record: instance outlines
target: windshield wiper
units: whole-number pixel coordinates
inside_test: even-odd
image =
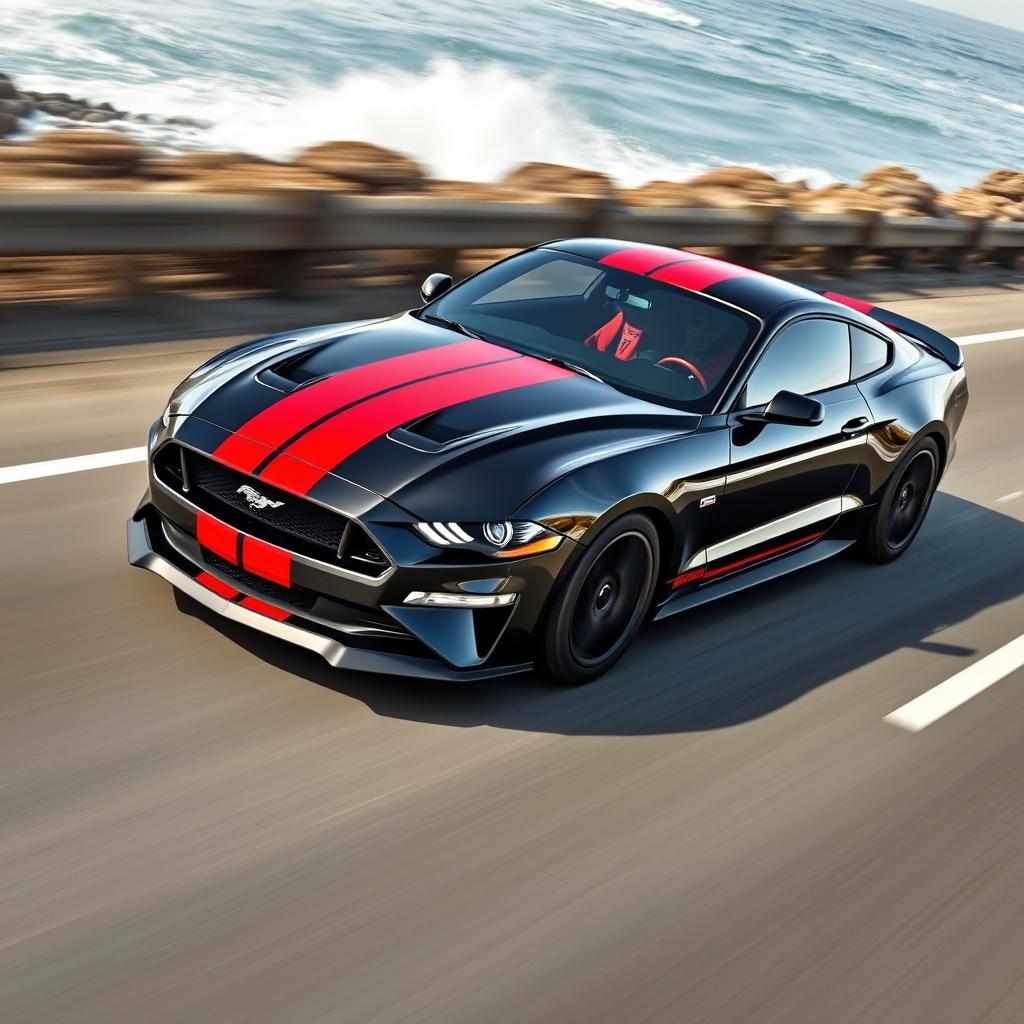
[[[422,319],[435,323],[445,328],[456,332],[465,336],[479,340],[485,340],[477,333],[472,331],[457,321],[453,320],[430,313],[421,314]]]
[[[605,380],[592,371],[588,369],[558,357],[554,356],[537,355],[536,353],[528,353],[553,365],[566,369],[594,380],[603,384],[607,383]]]

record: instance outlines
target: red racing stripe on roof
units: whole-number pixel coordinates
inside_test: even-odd
[[[244,536],[242,544],[242,567],[255,575],[285,587],[291,587],[291,573],[292,557],[289,552],[254,537]]]
[[[759,276],[757,271],[708,257],[699,257],[662,268],[651,275],[653,279],[672,284],[693,291],[703,291],[723,281],[735,278]]]
[[[196,534],[199,544],[232,564],[238,565],[238,542],[240,535],[238,531],[204,512],[198,511],[196,522]]]
[[[651,245],[637,245],[610,253],[599,261],[602,264],[638,274],[647,274],[659,267],[687,258],[688,254],[670,248]]]
[[[402,424],[464,402],[520,388],[574,376],[572,372],[529,357],[519,358],[477,367],[407,385],[352,407],[327,420],[300,437],[260,473],[260,479],[298,495],[307,494],[316,483],[353,453]]]
[[[827,291],[822,293],[823,297],[829,299],[842,305],[869,316],[875,308],[872,303],[833,292]]]
[[[289,394],[254,416],[214,450],[213,457],[241,472],[250,473],[276,449],[321,418],[341,408],[383,391],[423,378],[505,358],[515,358],[511,351],[478,339],[463,341],[392,357],[336,374]]]

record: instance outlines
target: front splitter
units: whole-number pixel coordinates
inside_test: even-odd
[[[128,560],[132,565],[151,571],[200,604],[225,618],[318,654],[332,666],[349,670],[448,681],[471,681],[498,677],[528,671],[532,666],[528,664],[459,670],[426,658],[359,649],[285,621],[277,621],[236,603],[231,602],[209,590],[154,549],[146,520],[132,518],[127,523]]]

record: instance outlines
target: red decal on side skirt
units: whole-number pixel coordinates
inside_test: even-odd
[[[815,540],[823,536],[824,531],[801,537],[776,547],[706,571],[704,578],[709,579],[760,561]]]
[[[352,454],[400,425],[458,404],[510,390],[573,376],[572,372],[529,357],[520,358],[472,368],[398,388],[339,413],[298,438],[284,453],[273,460],[259,476],[268,483],[299,495],[307,494],[318,481]]]

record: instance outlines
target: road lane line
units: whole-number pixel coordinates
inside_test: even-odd
[[[18,482],[145,461],[147,453],[146,446],[18,465],[0,468],[0,484]]]
[[[885,716],[884,721],[910,732],[919,732],[1001,680],[1024,665],[1024,635],[1022,635],[913,700]]]
[[[1015,329],[1006,331],[985,333],[958,337],[951,339],[960,345],[969,345],[1020,338],[1024,337],[1024,329]]]
[[[996,500],[1000,502],[1008,502],[1019,498],[1024,497],[1024,491],[1018,490],[1005,495]]]

